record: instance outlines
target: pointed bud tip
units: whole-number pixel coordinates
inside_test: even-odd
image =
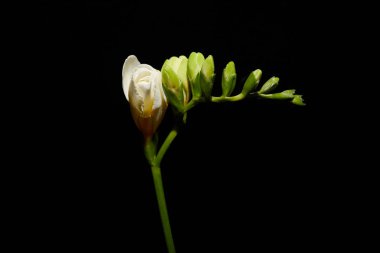
[[[254,71],[253,72],[257,81],[259,82],[261,78],[262,74],[262,71],[259,69],[257,69]]]
[[[304,106],[307,104],[305,104],[303,99],[302,96],[303,95],[295,95],[292,101],[291,102],[296,105],[300,106]]]
[[[259,69],[255,69],[257,70],[252,71],[250,75],[248,77],[245,82],[241,93],[245,96],[250,92],[255,90],[257,87],[259,83],[262,73],[263,72]]]

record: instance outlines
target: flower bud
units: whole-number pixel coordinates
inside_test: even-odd
[[[223,69],[222,80],[222,97],[230,96],[231,94],[234,90],[236,83],[236,72],[235,65],[233,61],[230,61],[226,66],[224,70]]]
[[[273,77],[269,79],[262,87],[258,93],[265,94],[270,92],[275,89],[278,85],[279,81],[279,78],[277,77]]]
[[[263,72],[259,69],[256,70],[251,72],[251,73],[246,80],[241,93],[242,94],[245,96],[250,92],[254,90],[255,90],[258,85],[261,78],[262,73]]]
[[[200,74],[202,67],[203,63],[205,59],[202,53],[198,53],[192,52],[189,57],[188,61],[187,70],[187,74],[190,84],[193,98],[200,98],[202,94],[200,79]]]
[[[124,62],[122,73],[123,83],[123,89],[126,97],[130,104],[132,116],[137,126],[146,138],[151,138],[162,121],[167,107],[167,100],[163,90],[161,72],[146,64],[140,64],[136,56],[130,55]]]
[[[169,101],[177,110],[182,111],[184,107],[188,102],[190,97],[190,93],[187,74],[187,66],[188,60],[184,55],[179,57],[172,57],[168,60],[166,60],[162,67],[163,83],[164,91],[167,96]]]
[[[215,69],[214,65],[214,61],[212,55],[209,55],[205,60],[203,63],[201,71],[201,79],[200,77],[201,84],[201,88],[206,98],[210,98],[213,85],[213,83],[215,75],[214,71]]]
[[[279,100],[293,99],[295,97],[294,92],[295,94],[295,90],[293,89],[289,90],[286,90],[282,92],[278,93],[270,94],[260,94],[259,92],[259,96],[265,98]]]
[[[295,95],[292,101],[291,102],[296,105],[302,106],[306,105],[303,101],[302,95]]]

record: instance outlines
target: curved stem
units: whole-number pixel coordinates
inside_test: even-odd
[[[185,110],[185,112],[189,111],[192,108],[199,103],[205,100],[202,98],[194,98],[186,105]]]
[[[155,190],[159,208],[161,220],[164,232],[166,243],[168,250],[169,253],[176,253],[173,239],[170,225],[168,212],[167,210],[166,203],[163,186],[160,167],[156,166],[152,166],[151,168],[154,181]]]
[[[245,97],[241,92],[240,94],[230,97],[214,97],[214,95],[211,99],[212,102],[234,102],[244,99]]]
[[[178,133],[176,129],[172,129],[170,133],[168,135],[166,139],[162,145],[158,153],[156,158],[155,163],[158,166],[160,166],[161,161],[166,152],[170,145],[177,135],[177,133]]]

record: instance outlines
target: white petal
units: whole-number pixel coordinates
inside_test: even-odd
[[[141,65],[138,65],[133,73],[132,77],[132,81],[135,83],[137,93],[145,100],[151,96],[151,85],[152,71],[144,66],[144,64],[139,64]]]
[[[133,110],[134,111],[136,115],[141,115],[143,111],[143,102],[144,104],[143,98],[139,93],[137,90],[136,84],[134,83],[132,79],[131,80],[129,88],[129,95],[128,99],[130,104],[131,110]]]
[[[153,71],[155,70],[153,67],[147,64],[139,64],[139,68],[143,68],[148,70],[152,72]]]
[[[156,70],[157,71],[154,71],[153,79],[155,84],[154,87],[154,97],[153,114],[154,130],[157,130],[156,129],[162,120],[163,118],[168,105],[166,97],[163,89],[162,82],[162,77],[161,72]]]
[[[131,82],[132,75],[135,69],[140,63],[135,55],[131,55],[129,56],[128,56],[124,63],[122,71],[122,74],[123,90],[128,101],[129,99],[129,94],[128,96],[129,91],[129,87]]]
[[[167,107],[168,104],[167,99],[165,93],[163,89],[162,80],[162,73],[159,71],[157,71],[157,78],[159,81],[159,89],[163,102]]]
[[[155,84],[156,86],[155,78],[157,71],[152,67],[146,64],[139,64],[136,68],[132,76],[132,83],[134,83],[135,88],[134,95],[138,95],[138,97],[142,99],[143,103],[141,109],[142,113],[141,117],[151,117],[155,101],[155,96],[154,97],[155,89]],[[160,101],[156,101],[160,106],[162,104],[161,97],[159,97]],[[129,95],[132,100],[131,93],[130,95]]]
[[[152,78],[153,94],[152,94],[154,101],[153,106],[153,110],[157,109],[163,106],[164,103],[166,103],[166,101],[163,101],[162,91],[163,93],[162,84],[162,79],[161,72],[160,72],[156,70],[152,73]]]
[[[139,80],[146,80],[150,79],[150,78],[152,71],[152,70],[146,67],[145,64],[141,64],[136,67],[134,72],[132,73],[132,77],[136,83],[139,82],[141,81]]]

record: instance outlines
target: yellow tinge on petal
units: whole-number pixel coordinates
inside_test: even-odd
[[[129,87],[128,91],[124,91],[130,103],[131,114],[138,128],[143,134],[146,137],[150,137],[155,133],[164,116],[167,106],[167,101],[162,88],[162,83],[161,72],[146,64],[131,64],[129,59],[129,66],[133,67],[128,69],[128,65],[123,67],[123,87]],[[127,77],[131,79],[124,80],[124,77]],[[132,57],[128,57],[125,63],[128,63],[128,59]]]

